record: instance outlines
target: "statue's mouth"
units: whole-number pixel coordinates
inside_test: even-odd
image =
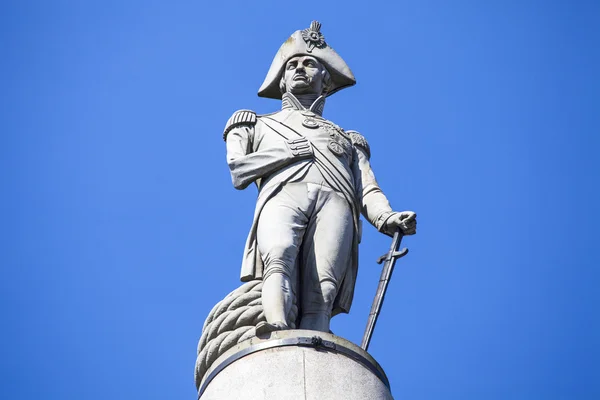
[[[307,77],[304,75],[295,75],[293,78],[294,81],[298,81],[302,80],[303,81],[307,81]]]

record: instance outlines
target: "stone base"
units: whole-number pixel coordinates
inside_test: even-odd
[[[270,333],[265,339],[256,337],[241,343],[229,350],[213,363],[200,386],[199,395],[201,400],[365,400],[393,400],[386,375],[376,361],[366,352],[351,342],[328,333],[303,330],[290,330]]]

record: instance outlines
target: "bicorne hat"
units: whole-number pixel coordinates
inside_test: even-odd
[[[344,88],[354,85],[356,81],[353,74],[348,66],[345,62],[326,42],[320,30],[321,25],[318,21],[313,21],[308,29],[300,30],[295,32],[283,43],[276,55],[272,63],[265,79],[258,92],[258,96],[267,98],[282,99],[282,94],[280,91],[279,84],[287,61],[294,56],[299,55],[309,55],[315,57],[325,66],[331,77],[332,85],[331,89],[325,94],[328,96]]]

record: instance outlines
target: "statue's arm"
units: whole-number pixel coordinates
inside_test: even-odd
[[[379,231],[391,236],[397,229],[401,229],[405,235],[411,235],[416,233],[416,214],[411,211],[396,212],[392,210],[388,200],[380,188],[375,178],[370,162],[370,149],[364,137],[357,132],[349,131],[354,147],[355,152],[354,163],[357,193],[361,201],[361,211],[365,218]]]
[[[295,141],[291,142],[276,143],[272,146],[264,146],[259,150],[253,151],[256,133],[256,117],[252,122],[240,123],[233,127],[227,126],[225,133],[227,152],[227,161],[230,171],[234,187],[241,190],[258,179],[266,177],[278,170],[302,158],[306,158],[312,155],[312,151],[308,142]]]
[[[388,218],[394,214],[394,213],[387,198],[379,186],[377,182],[369,160],[369,155],[368,150],[361,146],[355,146],[355,160],[354,165],[355,170],[356,186],[361,206],[361,211],[363,215],[378,231],[386,233],[386,222]]]

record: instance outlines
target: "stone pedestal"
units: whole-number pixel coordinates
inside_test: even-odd
[[[226,352],[213,363],[200,385],[199,394],[201,400],[223,400],[228,399],[263,400],[393,400],[387,378],[379,365],[368,353],[349,341],[328,333],[303,330],[290,330],[273,333],[264,338],[256,337],[241,343]]]

